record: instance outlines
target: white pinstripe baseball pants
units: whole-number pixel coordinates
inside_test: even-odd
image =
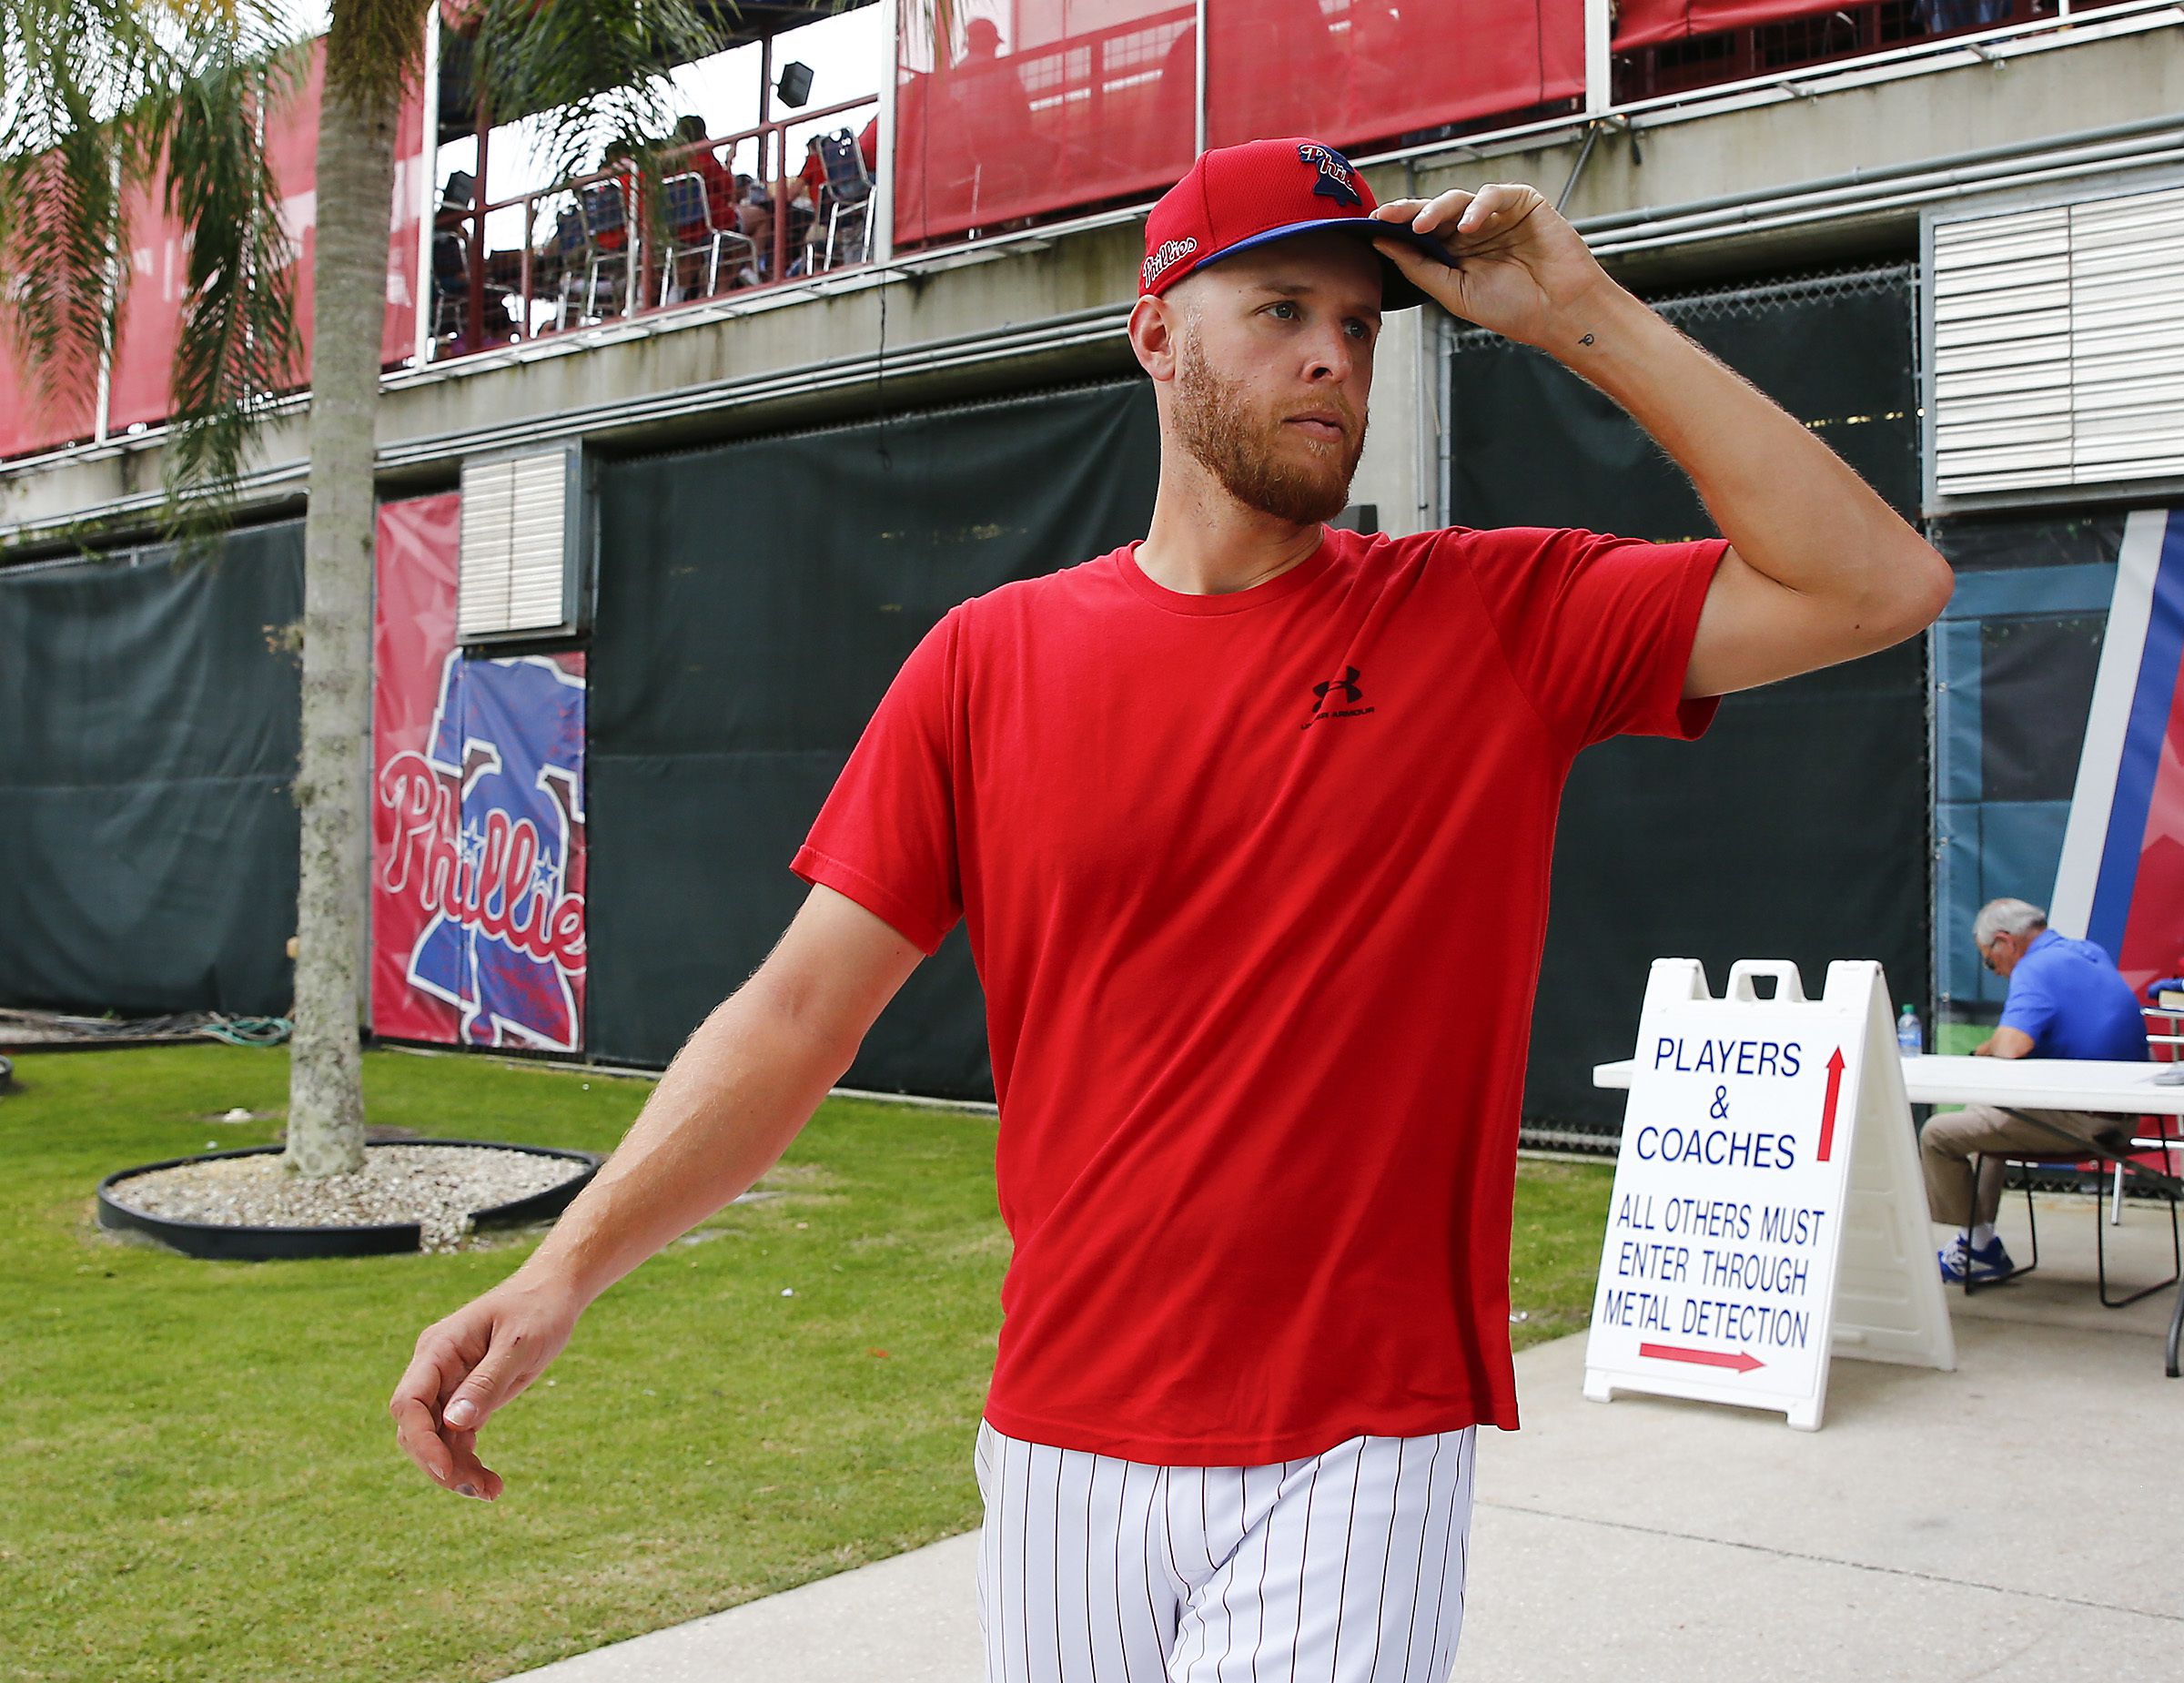
[[[1157,1465],[1013,1438],[980,1418],[975,1457],[985,1513],[976,1584],[987,1683],[1446,1683],[1461,1628],[1471,1502],[1474,1427],[1412,1437],[1356,1435],[1314,1456],[1248,1466]]]

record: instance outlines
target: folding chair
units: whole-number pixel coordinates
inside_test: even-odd
[[[611,178],[581,188],[579,198],[589,250],[589,260],[584,314],[596,319],[600,279],[602,273],[620,266],[621,277],[615,283],[615,297],[627,302],[633,269],[622,188],[620,180]]]
[[[2184,1010],[2143,1007],[2150,1059],[2157,1062],[2174,1063],[2184,1058]],[[2178,1118],[2149,1115],[2141,1118],[2140,1136],[2133,1140],[2135,1148],[2163,1151],[2167,1171],[2176,1173],[2175,1162],[2166,1155],[2177,1140]],[[2125,1172],[2122,1164],[2114,1167],[2109,1219],[2110,1226],[2119,1222]]]
[[[756,244],[738,230],[717,228],[713,222],[710,198],[703,177],[694,171],[666,177],[662,187],[671,244],[662,272],[661,303],[664,306],[683,257],[702,252],[707,255],[706,296],[716,293],[723,251],[736,252],[739,264],[755,266]]]
[[[820,137],[820,153],[826,177],[826,232],[823,248],[819,240],[817,218],[808,231],[804,270],[812,273],[814,259],[824,249],[824,261],[817,266],[830,269],[834,266],[837,239],[841,241],[845,263],[864,261],[871,207],[872,179],[854,135],[845,127],[834,135]],[[844,226],[854,228],[854,239],[841,238]]]
[[[573,205],[561,208],[556,215],[553,250],[559,271],[554,327],[557,331],[566,328],[571,307],[580,288],[578,267],[589,259],[590,245],[581,212]]]
[[[433,335],[437,339],[460,339],[467,332],[470,288],[469,247],[464,235],[453,228],[436,230],[432,239]],[[489,280],[482,287],[482,300],[489,306],[505,309],[511,294],[507,286]]]
[[[2136,1133],[2121,1153],[2072,1140],[2068,1149],[2050,1153],[2007,1152],[2002,1161],[2031,1167],[2066,1167],[2100,1174],[2106,1166],[2113,1166],[2117,1176],[2116,1201],[2120,1204],[2122,1181],[2127,1174],[2149,1183],[2169,1204],[2172,1242],[2172,1274],[2121,1297],[2111,1297],[2106,1269],[2105,1233],[2109,1222],[2103,1219],[2099,1197],[2094,1202],[2099,1302],[2109,1309],[2126,1307],[2184,1279],[2184,1232],[2179,1226],[2179,1202],[2184,1201],[2184,1179],[2179,1179],[2175,1153],[2184,1147],[2165,1119],[2141,1117],[2140,1129],[2159,1122],[2161,1134],[2151,1138]],[[2039,1264],[2037,1212],[2029,1178],[2024,1185],[2031,1244],[2030,1261],[1987,1284],[1998,1284],[2035,1272]],[[2000,1107],[2015,1117],[2046,1127],[2039,1118],[2008,1107]],[[1976,1154],[1970,1159],[1976,1183],[1982,1171],[1986,1154]],[[1963,1283],[1967,1297],[1977,1288],[1967,1266]],[[2070,1139],[2059,1128],[2055,1130],[2058,1141]]]
[[[434,232],[431,241],[431,278],[433,293],[432,330],[435,339],[450,339],[461,334],[467,313],[468,265],[464,237],[454,229],[440,229]]]

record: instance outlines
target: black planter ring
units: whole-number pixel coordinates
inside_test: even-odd
[[[116,1189],[133,1177],[190,1163],[280,1152],[281,1145],[262,1145],[196,1154],[135,1166],[106,1176],[97,1186],[97,1218],[102,1229],[141,1232],[187,1255],[208,1260],[257,1261],[390,1254],[419,1251],[422,1229],[417,1222],[330,1227],[248,1226],[161,1218],[131,1208],[116,1200]],[[523,1223],[556,1215],[589,1183],[604,1160],[601,1154],[580,1151],[467,1140],[391,1140],[376,1144],[482,1148],[564,1159],[585,1165],[581,1172],[541,1191],[471,1212],[471,1224],[479,1227]]]

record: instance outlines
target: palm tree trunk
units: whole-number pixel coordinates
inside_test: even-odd
[[[338,21],[330,46],[318,130],[308,514],[306,527],[300,768],[296,788],[301,831],[297,961],[287,1161],[307,1176],[353,1171],[363,1162],[364,1122],[359,1057],[360,964],[369,887],[369,611],[375,516],[374,454],[399,98],[350,86],[333,57],[343,34]]]

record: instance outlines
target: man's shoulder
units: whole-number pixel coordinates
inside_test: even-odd
[[[2028,985],[2058,995],[2073,995],[2118,983],[2128,989],[2112,958],[2100,943],[2048,931],[2056,938],[2029,946],[2013,972],[2012,982],[2023,976]]]
[[[1429,528],[1410,534],[1378,533],[1360,541],[1370,546],[1384,547],[1392,554],[1431,554],[1492,539],[1495,529],[1476,529],[1458,524]]]
[[[1340,560],[1360,573],[1371,572],[1391,576],[1411,570],[1460,565],[1467,542],[1483,535],[1468,527],[1449,526],[1431,528],[1410,533],[1362,532],[1347,528],[1329,527],[1328,537]]]
[[[1111,579],[1116,551],[1112,551],[1042,573],[1007,580],[962,600],[948,610],[968,633],[1002,627],[1029,613],[1049,611],[1063,604],[1087,599]]]
[[[2048,966],[2083,963],[2102,970],[2115,970],[2115,963],[2104,947],[2089,938],[2072,938],[2053,930],[2045,932],[2055,938],[2038,942],[2027,949],[2027,958]]]

